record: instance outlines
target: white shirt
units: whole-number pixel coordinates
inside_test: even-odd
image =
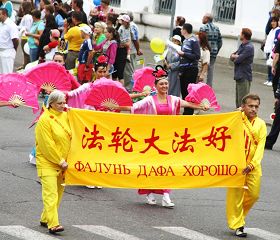
[[[3,24],[1,21],[0,26],[0,49],[9,49],[14,48],[14,46],[12,40],[13,39],[19,38],[19,34],[17,25],[9,18],[7,18]]]
[[[24,28],[24,29],[26,32],[30,32],[31,27],[33,23],[33,19],[31,15],[29,14],[27,14],[23,16],[19,25],[18,28],[20,30]]]

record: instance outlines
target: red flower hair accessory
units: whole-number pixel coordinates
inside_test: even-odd
[[[106,56],[102,55],[97,58],[97,62],[100,64],[107,64],[108,60]]]
[[[168,72],[160,65],[158,65],[155,67],[155,71],[151,72],[153,73],[151,74],[157,78],[161,78],[166,77],[168,76]]]

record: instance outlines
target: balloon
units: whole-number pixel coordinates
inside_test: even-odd
[[[30,50],[29,47],[28,43],[26,42],[24,45],[24,52],[29,55]]]
[[[100,6],[101,4],[101,0],[94,0],[93,2],[95,6]]]
[[[165,43],[162,39],[158,38],[153,38],[150,43],[151,50],[155,53],[158,54],[162,54],[164,52],[165,48]]]

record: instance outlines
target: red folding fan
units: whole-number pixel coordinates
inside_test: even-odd
[[[96,110],[100,110],[103,111],[108,110],[115,111],[114,108],[110,108],[110,106],[132,106],[132,101],[128,93],[121,83],[111,80],[112,79],[101,78],[93,83],[91,86],[91,89],[89,94],[85,102],[87,104],[95,107]]]
[[[0,80],[0,100],[3,101],[9,102],[15,105],[30,107],[33,109],[33,113],[35,113],[39,110],[38,97],[38,91],[37,86],[36,86],[31,83],[27,82],[27,78],[23,75],[15,73],[10,73],[12,74],[5,74],[1,75]]]
[[[150,89],[154,90],[155,88],[154,89],[155,76],[152,75],[154,69],[150,67],[145,67],[140,69],[139,69],[134,72],[133,77],[134,83],[133,87],[133,91],[142,92],[147,85],[148,87],[149,85]]]
[[[38,86],[40,88],[38,89],[43,89],[47,91],[47,92],[51,92],[56,89],[58,90],[65,91],[70,91],[71,89],[71,81],[67,72],[65,68],[61,65],[57,63],[53,62],[48,62],[40,64],[30,69],[26,72],[23,74],[29,79],[28,81]]]

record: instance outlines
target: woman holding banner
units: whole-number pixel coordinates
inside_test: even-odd
[[[54,234],[65,230],[59,223],[58,216],[58,210],[62,197],[64,189],[62,185],[64,181],[63,178],[63,172],[67,169],[68,165],[66,161],[70,147],[71,137],[71,131],[68,119],[67,114],[64,110],[65,106],[65,96],[63,92],[55,90],[49,95],[45,110],[38,121],[35,131],[36,147],[36,162],[37,172],[42,184],[42,196],[44,208],[43,209],[40,221],[41,226],[48,227],[50,233]]]
[[[155,87],[157,91],[157,95],[153,96],[149,96],[140,101],[134,103],[132,107],[128,106],[122,107],[115,107],[120,110],[127,111],[131,111],[131,113],[140,114],[168,115],[180,115],[180,108],[189,107],[189,108],[207,110],[208,107],[200,105],[185,101],[178,97],[170,95],[168,95],[168,88],[169,86],[167,77],[168,75],[166,70],[162,66],[157,65],[153,74],[156,77],[155,82]],[[169,194],[171,190],[165,189],[152,190],[148,189],[139,189],[138,192],[140,194],[146,194],[147,204],[152,205],[156,205],[156,200],[153,194],[159,194],[163,195],[162,202],[162,207],[172,208],[176,205],[171,201]]]

